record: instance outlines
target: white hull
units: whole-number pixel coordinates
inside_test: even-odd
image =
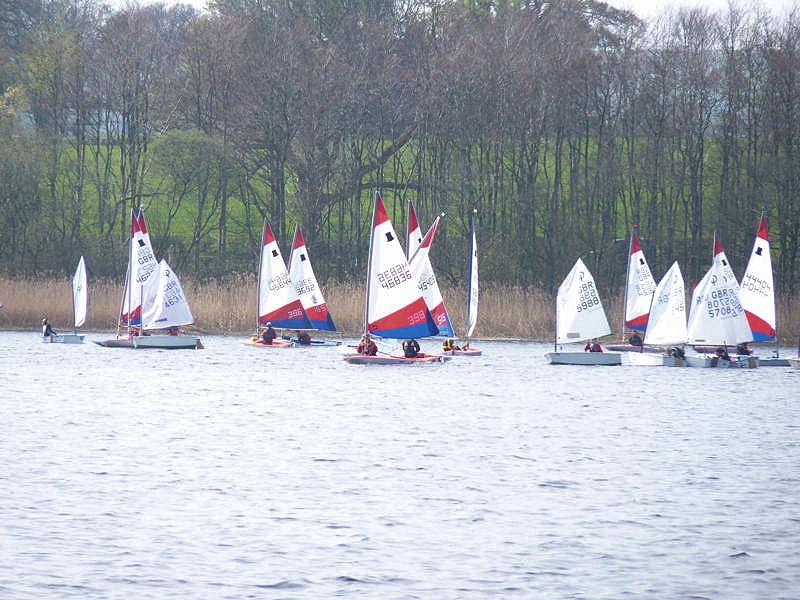
[[[550,352],[545,355],[550,364],[575,365],[589,365],[608,366],[621,364],[621,356],[619,353],[605,352],[594,352],[573,351],[569,352]]]
[[[790,358],[786,359],[792,367],[796,368],[800,368],[800,357],[795,357],[797,358]]]
[[[42,341],[45,343],[56,343],[75,344],[79,344],[83,343],[85,336],[80,334],[75,334],[70,333],[66,334],[60,334],[44,337]]]
[[[665,354],[641,353],[630,352],[626,354],[629,364],[637,366],[656,366],[679,367],[687,366],[686,360]]]
[[[153,348],[160,349],[197,349],[201,338],[196,336],[184,335],[173,336],[167,335],[150,335],[148,336],[134,336],[132,339],[134,348],[139,349],[149,349]]]
[[[759,359],[756,357],[734,357],[729,361],[720,359],[716,356],[699,355],[695,356],[686,356],[687,365],[694,368],[746,368],[750,369],[759,367]]]
[[[778,357],[757,357],[759,361],[759,367],[787,367],[791,366],[790,359],[786,358]]]

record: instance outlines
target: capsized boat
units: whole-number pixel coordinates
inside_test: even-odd
[[[659,347],[633,345],[624,341],[626,329],[641,334],[645,332],[648,321],[651,302],[656,285],[651,271],[645,257],[637,232],[637,228],[635,224],[631,230],[626,275],[626,282],[624,294],[621,334],[623,342],[605,345],[608,350],[626,352],[647,352],[662,353],[663,349]]]
[[[395,339],[416,339],[436,335],[438,330],[419,288],[417,279],[413,275],[380,195],[377,191],[374,200],[367,273],[364,332],[364,340],[372,337]],[[344,360],[352,364],[421,364],[447,361],[450,357],[438,355],[420,355],[414,358],[407,358],[380,351],[375,356],[358,353],[349,353],[343,356]]]
[[[630,364],[642,366],[687,366],[682,347],[687,342],[687,332],[684,281],[678,263],[674,262],[658,284],[653,294],[644,339],[644,344],[651,347],[676,347],[675,351],[667,353],[637,352],[628,352],[626,356]]]
[[[554,350],[545,355],[550,364],[586,365],[621,365],[621,354],[614,352],[559,351],[560,345],[585,341],[608,335],[611,331],[591,273],[579,257],[575,264],[558,289],[556,304],[556,336],[554,342]]]
[[[752,334],[743,308],[739,298],[739,285],[728,262],[721,244],[715,233],[714,244],[714,258],[711,267],[694,289],[688,323],[688,343],[692,345],[716,346],[724,350],[728,346],[735,346],[740,343],[752,341]],[[708,368],[715,367],[739,367],[754,368],[758,366],[759,360],[753,357],[746,357],[741,360],[735,358],[731,360],[715,355],[699,354],[686,356],[687,364],[692,367]]]
[[[99,345],[111,348],[134,348],[133,336],[141,332],[141,316],[143,308],[149,306],[154,300],[157,287],[154,283],[158,276],[159,266],[153,251],[142,208],[131,210],[131,234],[129,242],[128,263],[125,282],[121,299],[116,338],[94,342]]]
[[[72,301],[73,323],[73,332],[56,334],[45,337],[43,341],[53,343],[81,344],[84,340],[85,336],[77,333],[77,329],[85,323],[88,309],[88,280],[84,257],[81,256],[72,280]]]

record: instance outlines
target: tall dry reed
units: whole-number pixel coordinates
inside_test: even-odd
[[[474,337],[552,340],[554,325],[553,297],[541,288],[485,284],[481,288],[479,318]],[[229,333],[242,334],[252,331],[255,325],[255,277],[251,275],[229,277],[220,281],[183,280],[182,285],[196,319],[195,329],[202,333]],[[43,314],[47,316],[56,328],[67,329],[71,327],[71,294],[70,280],[65,278],[16,279],[0,278],[0,299],[6,306],[0,310],[0,329],[39,329]],[[323,290],[339,331],[346,335],[357,335],[363,330],[364,312],[364,285],[359,282],[327,282]],[[85,330],[108,331],[116,330],[122,284],[109,280],[90,281],[90,311]],[[795,309],[800,296],[781,297],[777,304],[778,320],[782,343],[794,345],[800,332],[800,313]],[[442,292],[457,334],[464,335],[466,289],[443,287]],[[620,293],[605,300],[604,305],[615,337],[619,337],[622,297]]]

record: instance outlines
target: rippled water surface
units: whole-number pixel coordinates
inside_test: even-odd
[[[0,351],[0,598],[161,598],[513,598],[800,598],[800,369],[719,370],[549,366],[544,363],[545,344],[485,343],[484,357],[458,359],[442,366],[362,367],[345,364],[338,348],[271,350],[243,346],[236,338],[207,337],[205,351],[141,351],[41,344],[34,334],[1,332]]]

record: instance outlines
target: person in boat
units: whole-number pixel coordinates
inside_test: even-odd
[[[450,351],[461,350],[459,346],[455,344],[453,339],[444,339],[443,346],[443,351],[446,352]]]
[[[639,347],[643,346],[643,341],[641,337],[638,333],[634,332],[630,337],[629,340],[629,344],[632,346]]]
[[[727,351],[724,347],[721,346],[716,349],[715,356],[719,359],[730,361],[731,359]]]
[[[591,352],[603,352],[603,350],[596,338],[585,344],[584,351]]]
[[[750,350],[747,342],[745,342],[737,345],[736,349],[736,353],[740,355],[744,355],[748,356],[752,354],[753,351],[751,349]]]
[[[358,353],[369,356],[373,356],[377,355],[378,348],[375,342],[371,339],[369,335],[366,335],[361,338],[357,349]]]
[[[42,318],[42,333],[43,337],[49,337],[58,335],[58,333],[54,330],[46,317]]]
[[[415,339],[408,339],[404,341],[402,346],[403,348],[405,358],[414,358],[418,357],[420,351],[420,347],[418,343]]]
[[[175,327],[169,327],[167,331],[168,335],[173,336],[178,336],[180,332],[180,328],[177,326],[173,326]]]
[[[299,345],[311,345],[311,336],[307,332],[303,331],[297,331],[297,338]]]
[[[670,355],[675,358],[681,359],[685,359],[685,354],[684,350],[680,347],[676,346],[673,346],[670,351]]]
[[[261,337],[262,343],[267,345],[271,345],[276,338],[277,334],[274,328],[272,327],[271,322],[266,322],[266,328],[262,332]]]

